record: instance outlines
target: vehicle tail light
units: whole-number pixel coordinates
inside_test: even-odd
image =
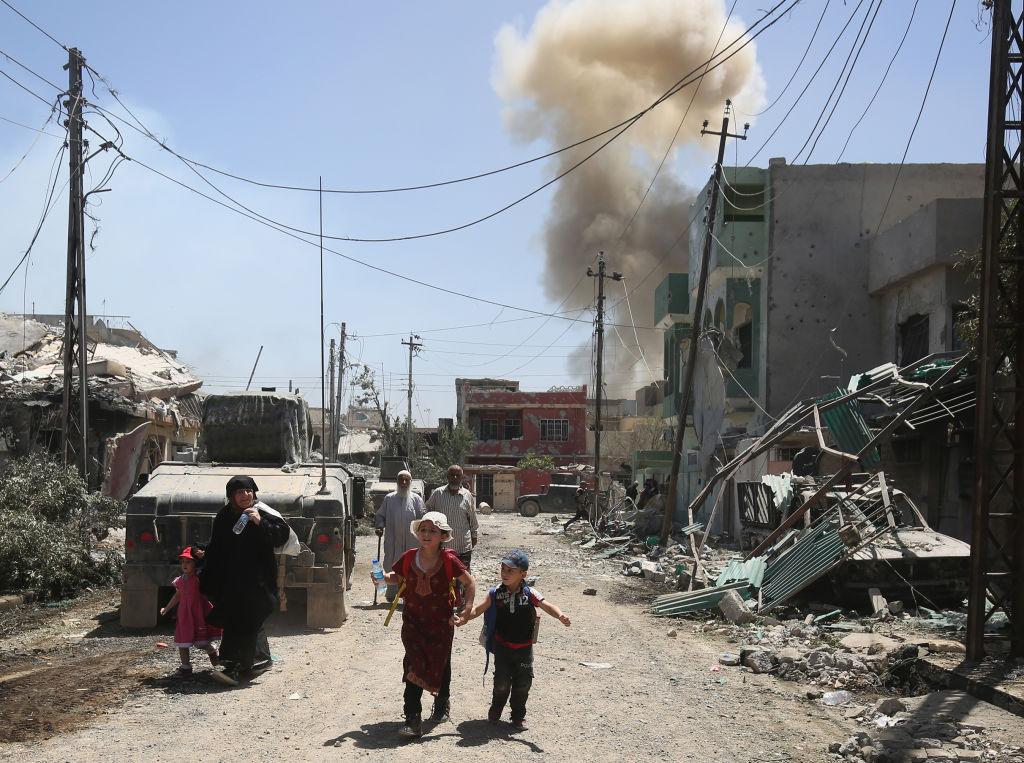
[[[139,541],[143,543],[149,543],[154,542],[155,538],[154,534],[148,531],[143,531],[139,536]]]
[[[327,545],[330,541],[330,537],[326,534],[322,533],[317,536],[316,540],[320,544]]]
[[[131,539],[126,539],[126,540],[125,544],[126,548],[132,548],[135,546],[135,542]]]

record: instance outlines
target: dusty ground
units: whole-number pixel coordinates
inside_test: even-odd
[[[695,632],[690,623],[652,618],[643,611],[650,594],[643,582],[618,575],[619,562],[599,562],[557,537],[537,532],[552,526],[548,515],[530,521],[514,515],[484,516],[474,568],[482,587],[495,584],[498,555],[514,546],[530,552],[537,588],[573,617],[568,629],[545,615],[536,652],[536,677],[529,704],[528,730],[514,734],[507,722],[494,727],[485,720],[491,685],[482,685],[483,651],[477,642],[479,620],[456,634],[451,721],[432,728],[420,742],[402,743],[396,734],[401,718],[400,645],[398,623],[383,629],[384,609],[372,609],[367,575],[373,537],[359,537],[360,551],[347,624],[336,630],[309,634],[301,626],[301,611],[274,618],[270,631],[277,666],[245,688],[231,690],[215,685],[203,671],[188,681],[167,677],[176,665],[174,650],[153,648],[169,632],[123,633],[112,616],[117,596],[98,594],[14,628],[0,630],[0,740],[24,739],[0,746],[0,755],[32,760],[146,759],[151,760],[292,760],[353,759],[403,761],[443,755],[505,762],[512,756],[586,757],[590,760],[825,761],[828,744],[846,738],[856,726],[839,711],[805,699],[800,686],[741,671],[710,671],[719,652],[734,646]],[[582,596],[584,587],[596,587],[598,596]],[[608,663],[607,669],[584,666],[581,662]],[[206,665],[196,654],[196,668]]]

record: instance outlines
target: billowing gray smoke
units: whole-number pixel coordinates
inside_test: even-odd
[[[568,0],[552,0],[538,13],[529,31],[505,25],[496,38],[497,60],[493,84],[504,102],[506,127],[522,141],[545,138],[558,147],[612,126],[657,99],[668,87],[740,35],[745,27],[735,16],[722,34],[726,19],[724,0]],[[744,111],[756,111],[762,101],[763,84],[752,44],[705,77],[687,114],[694,88],[690,86],[654,110],[613,143],[558,184],[544,231],[546,258],[545,288],[549,297],[561,302],[599,250],[605,251],[609,269],[621,271],[636,290],[630,297],[636,325],[651,326],[654,289],[667,272],[685,272],[689,256],[686,235],[673,247],[685,227],[691,195],[672,171],[678,150],[698,140],[701,121],[719,117],[726,98],[735,98]],[[651,380],[642,363],[635,362],[620,346],[606,367],[608,395],[631,397],[635,388]],[[668,161],[636,220],[622,236],[685,112],[686,116]],[[640,331],[641,344],[656,378],[661,378],[662,340],[660,332]],[[558,171],[568,168],[599,145],[601,138],[557,157]],[[566,309],[586,303],[593,285],[584,282],[566,303]],[[582,347],[574,359],[573,370],[585,373],[590,360],[590,347]],[[623,298],[621,285],[608,283],[609,306]],[[623,339],[638,356],[632,330],[619,329]],[[619,323],[629,323],[624,304],[610,318]]]

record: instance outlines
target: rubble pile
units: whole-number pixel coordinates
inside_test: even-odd
[[[890,698],[877,702],[874,706],[853,708],[847,714],[847,718],[856,718],[865,729],[856,732],[844,742],[829,745],[830,760],[854,763],[879,763],[886,760],[895,763],[915,761],[989,761],[997,763],[1024,763],[1024,749],[1000,743],[990,738],[983,727],[973,724],[915,717],[901,700]]]
[[[914,669],[914,662],[928,650],[924,647],[871,632],[867,626],[858,626],[863,632],[850,633],[840,638],[832,626],[815,624],[813,615],[809,615],[802,621],[782,621],[767,617],[745,625],[712,621],[695,626],[698,632],[726,636],[728,641],[739,645],[737,649],[719,655],[718,663],[724,666],[734,666],[757,673],[768,673],[785,680],[820,687],[823,691],[811,691],[815,698],[822,697],[828,704],[845,705],[854,699],[849,690],[906,693],[915,691],[922,685]]]

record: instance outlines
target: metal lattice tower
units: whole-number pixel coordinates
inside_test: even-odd
[[[1010,620],[1010,653],[1016,656],[1024,656],[1024,440],[1024,301],[1024,177],[1022,173],[1022,82],[1024,67],[1024,0],[994,0],[992,7],[992,45],[985,184],[978,352],[976,424],[974,450],[976,475],[974,496],[967,649],[969,660],[978,661],[984,654],[985,624],[1002,611]]]

